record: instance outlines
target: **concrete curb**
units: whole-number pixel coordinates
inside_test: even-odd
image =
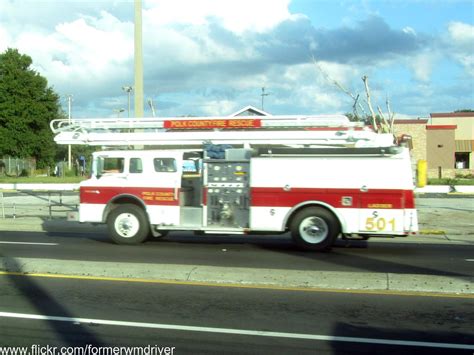
[[[445,193],[441,192],[415,192],[415,197],[418,198],[467,198],[474,199],[474,193],[448,192]]]
[[[11,192],[12,191],[47,191],[45,192],[52,191],[77,191],[79,188],[79,184],[75,183],[2,183],[0,186],[0,191],[3,190]]]
[[[433,229],[422,229],[418,231],[419,236],[420,235],[444,235],[447,233],[443,230]]]
[[[45,217],[28,217],[10,218],[0,219],[0,231],[34,232],[44,232],[67,233],[105,233],[106,229],[105,225],[95,225],[88,223],[83,223],[68,221],[63,218],[48,219],[45,215]]]
[[[82,277],[108,278],[120,281],[179,282],[193,284],[236,286],[273,287],[285,289],[296,288],[340,290],[355,290],[378,291],[432,293],[442,293],[474,295],[474,277],[462,276],[441,276],[382,273],[332,272],[322,271],[263,269],[235,267],[231,268],[223,267],[187,265],[153,264],[79,261],[69,261],[50,259],[16,258],[2,257],[0,261],[0,271],[27,274],[45,274]]]
[[[474,186],[470,185],[457,185],[453,186],[445,185],[427,185],[421,188],[419,187],[415,188],[415,193],[426,194],[434,193],[437,194],[465,194],[470,195],[474,194]]]

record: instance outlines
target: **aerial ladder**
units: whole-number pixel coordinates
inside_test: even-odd
[[[72,144],[111,147],[133,147],[138,145],[150,148],[193,148],[201,146],[206,143],[231,145],[237,147],[253,148],[279,146],[302,147],[352,147],[389,147],[394,145],[394,138],[392,134],[379,134],[358,122],[352,122],[344,115],[276,115],[270,116],[208,117],[163,117],[143,118],[57,119],[49,122],[57,144]]]

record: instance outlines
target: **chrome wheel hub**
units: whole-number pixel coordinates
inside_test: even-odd
[[[323,241],[327,238],[329,231],[328,225],[325,220],[319,217],[308,217],[303,220],[300,225],[299,230],[300,235],[303,240],[308,243],[315,244],[319,243]]]
[[[126,238],[131,238],[136,235],[138,231],[140,226],[139,221],[135,215],[128,213],[123,213],[118,215],[116,219],[114,224],[115,230],[121,237]]]

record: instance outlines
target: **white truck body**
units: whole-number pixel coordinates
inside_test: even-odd
[[[98,152],[94,154],[95,167],[92,178],[82,183],[80,187],[80,207],[79,214],[81,222],[106,223],[112,210],[118,205],[133,204],[143,209],[151,227],[157,231],[190,230],[226,234],[243,234],[261,232],[272,234],[289,230],[292,219],[298,211],[308,207],[324,208],[334,215],[343,235],[357,234],[367,236],[385,235],[404,236],[417,231],[417,213],[414,205],[413,184],[409,153],[406,148],[393,148],[393,153],[382,153],[373,148],[367,149],[365,154],[342,152],[325,151],[318,154],[318,149],[312,149],[312,153],[300,154],[294,147],[284,154],[262,154],[241,160],[217,159],[196,159],[197,171],[192,173],[183,172],[183,155],[190,152],[171,150],[115,151]],[[105,172],[97,170],[98,162],[104,160],[123,160],[123,170],[119,172]],[[170,161],[175,168],[168,171],[156,171],[155,166],[156,161]],[[141,160],[141,168],[139,174],[131,169],[131,161]]]

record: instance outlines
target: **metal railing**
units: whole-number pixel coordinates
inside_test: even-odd
[[[67,202],[63,199],[66,197],[63,191],[24,191],[6,192],[0,190],[0,216],[2,219],[11,218],[15,219],[19,217],[42,217],[46,215],[49,219],[53,219],[54,213],[59,213],[64,214],[60,217],[66,217],[67,212],[72,211],[76,211],[78,207],[78,198],[77,194],[71,195],[71,192],[67,193]]]

